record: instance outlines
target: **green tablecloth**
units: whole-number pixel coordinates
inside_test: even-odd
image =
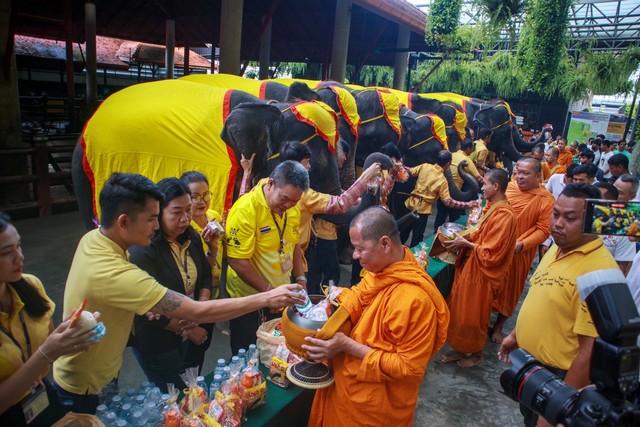
[[[427,274],[433,279],[444,298],[447,298],[451,290],[453,284],[455,269],[453,265],[444,262],[434,257],[429,257],[429,263],[427,269]],[[435,236],[435,234],[424,240],[428,251],[431,249]],[[455,222],[466,226],[468,216],[466,215],[460,218]]]
[[[310,411],[315,391],[303,389],[293,385],[286,389],[280,387],[267,380],[267,395],[265,404],[251,411],[247,415],[247,420],[242,423],[242,427],[257,427],[262,426],[285,427],[293,427],[306,426],[308,421]],[[266,378],[268,374],[268,370],[260,363],[260,369]],[[205,377],[208,385],[211,380],[213,375],[212,372]]]

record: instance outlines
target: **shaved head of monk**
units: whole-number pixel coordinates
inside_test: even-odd
[[[522,191],[528,191],[539,187],[541,172],[541,163],[536,159],[529,157],[519,159],[514,170],[515,177],[518,188]]]

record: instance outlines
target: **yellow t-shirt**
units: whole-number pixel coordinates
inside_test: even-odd
[[[131,331],[135,314],[143,315],[157,304],[165,295],[167,290],[151,276],[129,261],[127,252],[96,229],[85,234],[80,241],[76,250],[65,287],[63,319],[68,317],[73,309],[79,306],[85,298],[87,302],[86,310],[92,312],[99,311],[107,331],[105,337],[86,352],[60,357],[54,364],[54,379],[66,391],[78,394],[96,394],[107,384],[118,375],[122,362],[122,355]]]
[[[592,241],[557,259],[558,247],[554,244],[543,258],[530,280],[530,288],[518,315],[516,326],[516,335],[519,346],[527,351],[544,364],[566,370],[570,367],[579,350],[577,335],[596,337],[597,333],[586,305],[580,301],[575,279],[589,272],[602,269],[619,268],[599,236]]]
[[[458,173],[458,166],[462,160],[466,160],[468,165],[466,171],[474,177],[480,176],[479,172],[474,163],[462,150],[458,150],[452,154],[452,159],[450,169],[455,183],[458,188],[461,189],[463,184],[463,179]]]
[[[23,310],[24,304],[12,286],[8,286],[13,300],[13,305],[11,315],[0,311],[0,323],[9,331],[20,346],[19,348],[5,333],[0,332],[0,382],[4,381],[16,372],[29,358],[27,344],[19,313],[22,310],[31,346],[31,353],[34,354],[49,334],[50,321],[56,305],[48,297],[40,280],[33,275],[23,274],[23,279],[36,288],[39,294],[49,302],[50,308],[44,315],[38,318],[31,317],[27,312]],[[44,377],[49,370],[45,369],[41,374],[40,378]],[[28,390],[21,398],[29,394]]]
[[[212,268],[213,279],[212,286],[212,294],[211,299],[217,299],[219,295],[220,270],[222,265],[223,255],[223,250],[224,238],[220,238],[219,243],[218,252],[216,258],[216,266]],[[203,228],[198,225],[193,219],[190,224],[199,235],[202,241],[203,249],[206,254],[209,250],[209,247],[202,236]],[[222,217],[218,212],[210,208],[206,213],[207,220],[210,222],[214,220],[221,221]]]
[[[307,249],[310,240],[311,224],[314,214],[323,213],[325,212],[331,197],[329,194],[320,193],[310,188],[304,192],[300,200],[297,205],[300,210],[300,245],[303,252]]]
[[[330,222],[320,218],[315,218],[312,223],[312,229],[315,235],[319,238],[325,240],[337,240],[337,236],[338,226]]]
[[[264,184],[258,184],[252,191],[242,196],[233,206],[228,214],[226,233],[227,257],[249,260],[254,269],[269,283],[274,287],[291,282],[291,268],[283,272],[279,250],[280,246],[279,227],[283,234],[284,242],[284,255],[290,259],[293,265],[293,253],[295,245],[299,242],[300,211],[297,205],[289,209],[281,216],[272,213],[268,206],[264,193]],[[232,268],[228,268],[227,285],[228,294],[232,297],[240,297],[258,293],[255,289],[243,281]]]
[[[480,162],[484,162],[486,165],[488,150],[483,140],[479,139],[474,142],[474,150],[469,156],[473,161],[475,163]]]
[[[411,176],[417,176],[416,186],[407,200],[404,205],[409,209],[414,209],[420,214],[431,214],[432,210],[432,205],[438,198],[446,200],[451,198],[449,191],[448,184],[444,175],[443,170],[440,166],[425,163],[409,169]]]

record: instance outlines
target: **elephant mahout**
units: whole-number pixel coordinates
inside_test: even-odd
[[[181,80],[166,80],[130,86],[107,98],[85,126],[73,156],[72,172],[83,222],[88,229],[94,227],[93,218],[100,213],[97,196],[111,172],[125,172],[140,173],[155,181],[191,170],[197,170],[207,175],[212,191],[211,207],[220,212],[230,208],[239,179],[238,168],[241,154],[248,158],[255,152],[254,171],[258,177],[267,175],[278,162],[276,155],[284,141],[291,139],[306,141],[312,152],[311,183],[317,191],[334,194],[340,191],[338,172],[334,152],[338,142],[335,114],[314,103],[278,104],[273,105],[241,91],[223,89]],[[311,110],[324,118],[321,123],[313,122]]]

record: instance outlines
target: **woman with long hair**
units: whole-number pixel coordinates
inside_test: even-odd
[[[70,327],[67,319],[54,330],[51,318],[56,305],[49,299],[40,280],[35,276],[23,273],[23,257],[20,235],[5,213],[0,212],[0,426],[49,426],[63,415],[63,411],[54,392],[44,378],[53,362],[60,356],[86,350],[92,344],[87,342],[95,333],[91,331],[76,335],[81,331],[78,326]],[[46,402],[41,407],[37,404],[42,402]]]

